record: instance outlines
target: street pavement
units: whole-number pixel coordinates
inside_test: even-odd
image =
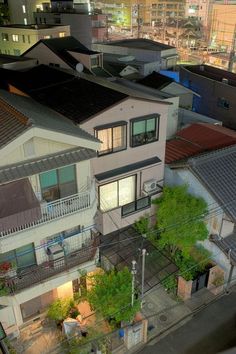
[[[227,349],[236,345],[236,292],[232,291],[231,293],[222,297],[209,305],[204,309],[199,312],[189,321],[184,325],[166,336],[162,339],[154,339],[146,345],[144,349],[138,352],[144,354],[214,354]]]

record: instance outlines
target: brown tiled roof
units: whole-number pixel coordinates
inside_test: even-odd
[[[167,141],[166,146],[166,152],[165,163],[169,164],[170,163],[191,157],[200,153],[217,149],[236,144],[236,132],[227,128],[217,125],[213,125],[206,123],[196,123],[180,131],[176,134],[176,138],[171,140]]]
[[[29,127],[29,122],[28,118],[8,104],[5,101],[0,98],[0,147],[1,147],[7,144],[11,141],[13,140],[23,132]]]

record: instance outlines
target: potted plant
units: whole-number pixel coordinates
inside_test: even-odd
[[[8,277],[12,277],[16,276],[16,264],[13,260],[13,262],[4,261],[6,262],[1,263],[0,266],[0,277],[3,278]]]

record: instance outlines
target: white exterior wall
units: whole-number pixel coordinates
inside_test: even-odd
[[[74,71],[73,70],[73,69],[62,60],[60,59],[58,55],[57,55],[52,51],[43,43],[39,43],[38,45],[34,47],[24,55],[25,57],[30,58],[35,58],[38,60],[39,64],[49,65],[50,64],[59,64],[61,68]]]

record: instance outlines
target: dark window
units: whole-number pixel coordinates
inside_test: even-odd
[[[77,193],[77,187],[76,178],[75,165],[70,165],[72,166],[67,166],[62,168],[42,173],[39,175],[42,194],[43,199],[48,202],[69,196]]]
[[[127,146],[127,137],[126,139],[127,131],[127,127],[126,123],[125,124],[115,126],[103,128],[97,128],[95,129],[96,137],[102,142],[99,153],[98,154],[99,156],[124,150]]]
[[[2,40],[5,41],[9,41],[9,35],[6,33],[2,33]]]
[[[24,246],[18,248],[14,250],[4,253],[0,255],[0,264],[5,262],[9,262],[12,263],[18,267],[16,268],[24,268],[36,264],[36,260],[35,256],[34,245],[35,244],[31,243]]]
[[[130,143],[132,147],[134,147],[146,144],[158,140],[159,126],[159,117],[155,115],[151,115],[153,116],[142,117],[137,119],[131,120],[131,141]]]
[[[230,104],[230,102],[224,98],[218,98],[217,105],[217,106],[227,110],[229,110]]]
[[[128,204],[122,206],[121,213],[121,214],[123,217],[128,215],[139,211],[150,207],[151,203],[151,198],[148,196],[141,198],[134,201]]]

